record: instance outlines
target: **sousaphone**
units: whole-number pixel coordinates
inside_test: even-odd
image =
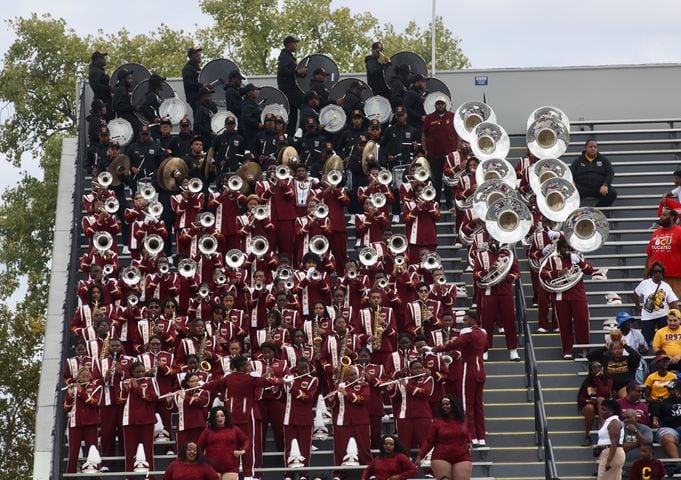
[[[558,159],[552,158],[544,158],[531,165],[528,175],[530,186],[533,192],[537,193],[543,182],[552,178],[562,178],[573,184],[573,179],[571,171],[568,165],[564,162]]]
[[[336,133],[343,129],[347,120],[346,114],[342,107],[334,104],[329,104],[322,108],[319,113],[319,120],[320,124],[324,125],[324,131],[331,133]]]
[[[426,114],[434,113],[436,109],[435,104],[441,100],[445,102],[447,111],[451,111],[451,100],[448,96],[441,92],[433,92],[428,94],[425,98],[424,103],[424,110]]]
[[[501,198],[490,205],[485,217],[485,225],[490,236],[501,243],[509,244],[517,242],[523,239],[529,231],[532,225],[532,216],[528,208],[524,202],[517,198]]]
[[[471,143],[471,148],[475,156],[482,162],[488,159],[505,159],[510,150],[510,140],[508,135],[504,129],[498,124],[487,121],[477,125]]]
[[[111,186],[115,187],[121,185],[122,179],[128,176],[130,172],[130,158],[126,155],[120,155],[113,160],[107,169],[112,175],[112,181]]]
[[[339,79],[340,72],[336,63],[328,56],[321,54],[312,54],[303,58],[298,64],[299,67],[307,67],[308,71],[306,75],[302,77],[296,76],[296,83],[299,89],[304,93],[305,93],[311,90],[311,81],[314,76],[313,74],[316,69],[323,68],[328,74],[326,77],[325,84],[326,88],[330,90]]]
[[[507,184],[514,189],[517,187],[517,176],[514,169],[509,162],[503,159],[496,158],[492,158],[481,161],[477,168],[475,173],[476,181],[478,185],[490,180],[500,180]]]
[[[472,144],[475,138],[475,130],[478,125],[483,122],[487,122],[496,123],[496,115],[489,105],[481,102],[472,101],[464,103],[457,108],[454,118],[454,127],[460,138]]]
[[[488,209],[494,202],[502,198],[513,198],[517,197],[515,189],[499,179],[486,181],[478,185],[472,196],[473,198],[473,208],[478,218],[485,218]]]
[[[151,73],[145,66],[138,63],[126,63],[116,68],[111,75],[110,80],[110,86],[113,88],[116,84],[118,82],[117,78],[119,71],[128,70],[132,75],[133,80],[132,87],[134,89],[136,85],[140,82],[148,79],[151,75]]]
[[[569,120],[565,114],[560,110],[554,107],[541,107],[532,113],[528,119],[526,138],[528,148],[533,155],[539,159],[548,158],[557,158],[564,154],[569,143],[570,125]]]
[[[589,252],[594,251],[601,247],[607,241],[609,234],[609,229],[608,220],[600,210],[590,207],[584,207],[573,210],[567,217],[563,225],[563,229],[566,239],[572,248],[581,252]]]
[[[558,222],[564,222],[572,211],[579,207],[580,201],[580,195],[573,183],[563,178],[551,178],[542,183],[539,190],[536,195],[537,207],[544,216],[553,221]]]
[[[219,103],[224,105],[225,97],[224,84],[228,82],[229,75],[233,71],[239,71],[245,78],[246,76],[235,63],[227,59],[214,59],[203,66],[199,75],[199,83],[206,83],[211,85],[215,91],[212,97],[214,102]]]
[[[369,175],[369,166],[373,164],[378,166],[378,150],[379,146],[378,143],[370,139],[366,144],[362,152],[362,168],[365,175]]]
[[[182,179],[188,176],[188,167],[185,161],[178,157],[171,157],[166,159],[162,162],[157,170],[157,182],[162,189],[169,191],[174,192],[179,190],[180,183]]]

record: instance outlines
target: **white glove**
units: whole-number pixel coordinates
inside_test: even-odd
[[[576,254],[575,253],[571,253],[570,256],[572,264],[579,264],[581,261],[580,257]]]
[[[547,245],[549,246],[545,246],[542,250],[542,254],[544,255],[547,255],[552,249],[552,245]]]
[[[550,240],[552,240],[552,241],[557,239],[560,238],[560,232],[551,230],[549,230],[548,229],[547,234]]]

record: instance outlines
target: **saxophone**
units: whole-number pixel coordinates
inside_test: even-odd
[[[207,372],[211,370],[212,366],[209,361],[205,359],[206,350],[208,342],[209,336],[208,332],[204,332],[204,336],[200,343],[198,356],[200,361],[200,369]]]
[[[373,336],[372,341],[373,350],[375,351],[380,349],[382,345],[382,336],[385,330],[382,324],[381,307],[377,306],[374,312]]]
[[[318,360],[321,352],[321,348],[323,341],[321,334],[319,325],[317,319],[315,319],[313,325],[313,357]]]
[[[339,363],[336,368],[335,375],[335,381],[340,381],[343,377],[344,371],[352,364],[352,360],[348,354],[348,344],[351,339],[349,336],[349,333],[346,329],[346,332],[341,340],[341,346],[339,354]]]
[[[429,317],[430,312],[426,301],[419,301],[421,314],[422,333],[428,337],[431,325],[431,320]]]
[[[108,356],[109,350],[110,336],[108,335],[104,338],[102,348],[100,354],[100,360],[105,358]]]

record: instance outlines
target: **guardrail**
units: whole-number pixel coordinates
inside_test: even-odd
[[[527,309],[521,279],[515,281],[515,299],[516,317],[524,338],[525,380],[528,401],[534,401],[535,441],[537,448],[537,457],[539,461],[544,461],[545,467],[545,479],[559,480],[552,444],[549,435],[547,418],[541,383],[539,379],[536,360],[530,328],[527,321]]]

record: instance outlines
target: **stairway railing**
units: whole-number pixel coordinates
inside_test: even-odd
[[[527,321],[527,309],[521,279],[515,281],[515,299],[516,317],[524,337],[525,379],[528,401],[533,401],[534,409],[535,431],[536,431],[535,442],[537,446],[537,459],[545,462],[545,478],[553,480],[559,480],[552,444],[548,432],[548,424],[541,384],[538,374],[537,365],[530,328]]]

